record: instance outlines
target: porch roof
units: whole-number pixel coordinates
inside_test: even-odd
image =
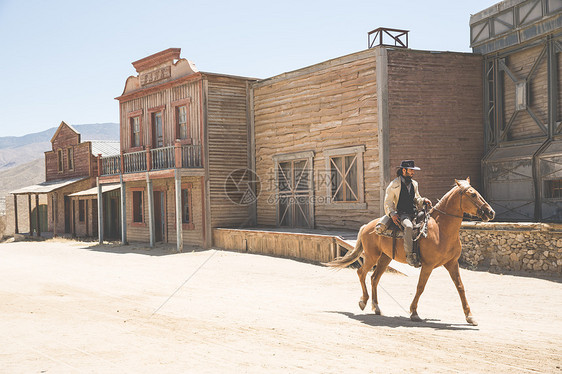
[[[98,191],[98,187],[94,187],[89,189],[88,189],[74,193],[69,195],[71,197],[84,196],[97,195]],[[102,193],[108,192],[113,190],[120,189],[120,184],[104,184],[106,185],[102,185]]]
[[[89,178],[90,177],[79,177],[75,178],[60,180],[48,181],[33,185],[32,185],[9,192],[14,195],[27,194],[44,194],[49,193],[61,188],[69,185]]]

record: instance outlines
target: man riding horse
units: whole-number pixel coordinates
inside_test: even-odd
[[[380,233],[386,230],[390,217],[397,227],[402,227],[404,232],[404,248],[408,264],[412,266],[419,266],[419,260],[417,255],[413,250],[413,224],[412,222],[417,210],[421,210],[425,204],[432,206],[430,199],[421,197],[418,190],[418,183],[412,179],[416,171],[421,169],[416,167],[413,160],[403,160],[397,170],[397,177],[389,185],[386,190],[384,205],[385,213],[388,218],[384,218],[376,225],[375,232]]]

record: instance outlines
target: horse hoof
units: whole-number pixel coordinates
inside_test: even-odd
[[[415,313],[410,316],[410,319],[415,322],[422,322],[422,320],[417,313]]]
[[[372,305],[372,309],[375,313],[375,315],[380,315],[382,314],[380,308],[379,309],[378,305],[374,304]]]
[[[466,317],[466,321],[471,325],[476,326],[478,326],[478,322],[471,316],[467,316],[469,317]]]
[[[359,306],[361,310],[364,310],[366,306],[366,302],[362,300],[359,301]]]

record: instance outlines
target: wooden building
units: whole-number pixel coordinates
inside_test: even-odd
[[[255,168],[261,181],[261,192],[257,201],[256,215],[258,225],[286,227],[357,229],[363,224],[383,214],[384,192],[401,160],[413,159],[422,170],[416,174],[421,194],[430,198],[434,202],[450,189],[455,179],[470,177],[473,185],[480,188],[480,161],[483,154],[482,111],[482,57],[477,54],[423,51],[379,45],[370,49],[256,82],[252,86],[253,115],[255,131]]]
[[[75,199],[72,194],[91,188],[96,185],[96,177],[98,173],[98,157],[103,156],[110,156],[119,153],[119,143],[108,141],[82,141],[80,133],[63,121],[57,129],[51,140],[52,147],[50,151],[45,152],[45,177],[46,181],[40,184],[26,187],[11,192],[14,196],[14,208],[15,232],[19,233],[18,222],[17,197],[25,194],[28,198],[29,221],[30,233],[54,235],[97,236],[97,204],[95,200],[98,196],[92,196],[88,199]],[[44,195],[45,204],[39,204],[39,195]]]
[[[224,184],[230,174],[249,166],[249,85],[254,79],[201,72],[188,60],[180,58],[180,48],[170,48],[132,63],[138,74],[127,79],[123,93],[119,97],[121,154],[113,157],[105,157],[100,160],[99,192],[109,184],[118,183],[121,188],[117,208],[108,215],[110,220],[119,220],[123,242],[131,241],[176,243],[179,251],[186,245],[210,246],[212,228],[220,226],[238,226],[247,223],[250,206],[232,200],[232,196],[226,193],[230,187]],[[104,239],[104,232],[100,229],[100,240]],[[105,208],[100,204],[100,212]]]
[[[499,3],[470,17],[471,43],[473,51],[484,56],[483,67],[484,98],[483,103],[486,153],[482,163],[486,197],[497,213],[497,219],[507,221],[539,221],[562,222],[562,94],[560,81],[562,74],[562,0],[511,0]]]

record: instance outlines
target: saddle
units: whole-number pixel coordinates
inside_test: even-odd
[[[413,250],[419,258],[420,254],[419,244],[419,240],[422,236],[427,238],[427,224],[429,217],[428,211],[425,209],[420,211],[414,216],[412,224],[413,224]],[[403,228],[396,225],[392,219],[386,215],[382,217],[380,223],[387,228],[381,231],[375,231],[376,234],[392,238],[393,242],[392,258],[395,259],[396,243],[396,239],[403,238],[404,236]]]

